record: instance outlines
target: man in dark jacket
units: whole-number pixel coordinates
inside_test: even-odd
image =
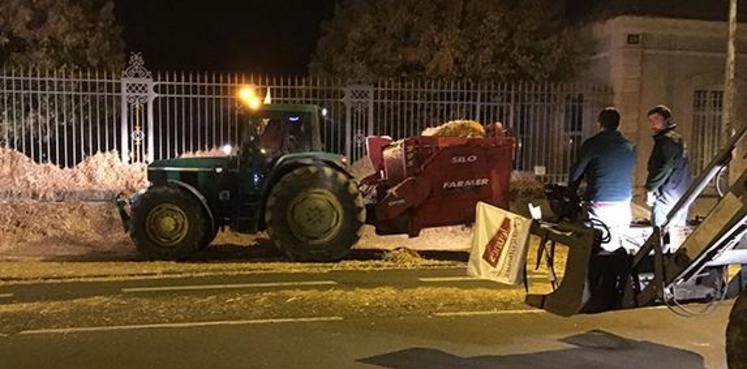
[[[668,213],[685,193],[692,181],[688,159],[683,138],[676,130],[676,125],[672,118],[670,109],[663,105],[659,105],[648,111],[648,118],[653,132],[655,144],[648,162],[648,174],[645,186],[647,193],[647,204],[652,207],[652,223],[657,226],[661,226],[666,220]],[[668,224],[674,230],[685,226],[687,215],[687,208],[674,215]]]
[[[584,197],[590,202],[589,217],[603,222],[608,228],[612,237],[611,241],[601,246],[608,251],[612,251],[625,246],[620,236],[629,228],[632,216],[630,206],[632,191],[631,174],[636,160],[635,147],[630,141],[626,139],[618,129],[620,121],[620,115],[616,109],[610,107],[601,111],[598,117],[600,132],[583,143],[577,160],[571,168],[569,178],[569,188],[575,191],[582,179],[586,180],[587,185]]]

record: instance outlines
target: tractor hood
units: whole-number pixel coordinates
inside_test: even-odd
[[[197,172],[218,172],[228,168],[230,164],[236,157],[192,157],[188,158],[178,158],[155,161],[148,166],[148,179],[152,182],[156,182],[160,179],[170,178],[177,179],[180,173]]]
[[[232,157],[189,157],[187,158],[182,158],[168,159],[155,161],[148,166],[148,170],[182,170],[186,171],[193,170],[214,170],[215,168],[220,166],[225,167],[230,161]]]
[[[301,161],[311,159],[321,160],[327,162],[334,164],[344,170],[348,166],[347,159],[342,155],[324,152],[304,152],[302,153],[295,153],[287,154],[280,158],[277,165],[281,165],[290,162],[297,161]]]

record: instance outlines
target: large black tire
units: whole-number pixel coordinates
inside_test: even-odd
[[[289,259],[296,261],[336,261],[342,259],[359,239],[365,219],[365,211],[362,197],[355,181],[337,170],[322,166],[305,166],[296,169],[285,175],[274,186],[267,200],[265,210],[265,221],[270,237],[277,248],[286,254]]]
[[[726,346],[728,369],[747,369],[747,289],[741,293],[731,312],[726,337]]]
[[[195,196],[173,185],[158,185],[148,189],[133,207],[130,235],[140,253],[149,259],[177,260],[186,258],[203,248],[211,234],[212,229],[207,215],[202,205]]]

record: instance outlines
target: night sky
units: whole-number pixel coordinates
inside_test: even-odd
[[[308,63],[315,49],[323,21],[332,18],[336,0],[115,0],[117,21],[123,29],[123,36],[129,51],[143,51],[147,66],[152,70],[220,71],[264,73],[278,75],[306,75]],[[711,20],[724,20],[728,3],[724,0],[656,0],[565,0],[567,20],[575,22],[623,14],[670,16]],[[740,7],[740,18],[747,16],[747,7]]]
[[[115,0],[117,20],[123,29],[123,36],[129,51],[142,51],[147,67],[152,70],[229,71],[293,75],[305,75],[310,58],[314,51],[323,20],[331,18],[334,12],[335,0],[248,0],[240,1],[218,0]]]

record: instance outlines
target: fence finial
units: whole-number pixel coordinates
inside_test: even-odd
[[[145,63],[141,52],[133,52],[130,56],[127,68],[122,72],[122,78],[144,78],[151,79],[152,75],[150,71],[145,68]]]

